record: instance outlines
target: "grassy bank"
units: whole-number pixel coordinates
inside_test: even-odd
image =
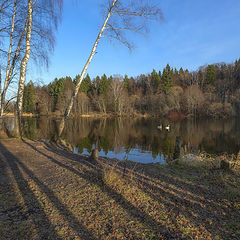
[[[155,164],[146,165],[103,158],[95,161],[86,156],[80,156],[67,151],[64,146],[55,146],[42,142],[12,140],[8,141],[0,140],[0,147],[0,233],[1,239],[240,239],[240,224],[239,220],[240,212],[240,179],[238,172],[209,169],[200,166],[190,167],[185,164],[160,166]]]

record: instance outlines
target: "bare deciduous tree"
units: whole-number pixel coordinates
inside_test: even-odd
[[[21,116],[22,107],[23,93],[26,75],[26,70],[28,61],[30,57],[31,49],[31,39],[34,34],[32,34],[32,31],[37,33],[38,38],[37,44],[38,51],[41,53],[41,49],[39,44],[43,38],[43,34],[51,34],[51,28],[47,28],[46,26],[53,26],[47,22],[52,19],[57,28],[58,15],[54,14],[58,12],[55,8],[54,0],[47,1],[43,0],[42,1],[38,0],[28,0],[28,12],[26,20],[27,26],[26,39],[25,54],[21,62],[21,67],[20,72],[18,92],[17,105],[18,115]],[[38,56],[45,58],[46,56],[44,53],[42,56],[38,54]],[[61,0],[55,2],[57,2],[61,5]],[[35,23],[37,27],[33,28]],[[33,14],[34,10],[37,14]],[[52,37],[54,35],[49,35]],[[40,42],[39,40],[40,37]]]
[[[26,38],[25,54],[21,62],[20,74],[18,91],[17,102],[17,107],[18,117],[20,117],[21,116],[23,100],[23,95],[24,87],[26,76],[26,70],[28,61],[30,57],[31,49],[31,42],[32,24],[33,5],[33,1],[32,0],[28,0],[28,12],[26,20],[27,27]]]
[[[197,85],[190,85],[185,91],[183,99],[184,103],[187,113],[193,116],[196,116],[201,107],[203,106],[204,102],[204,96],[202,92]]]
[[[117,40],[130,49],[132,48],[132,44],[128,41],[125,35],[125,31],[130,31],[139,33],[143,33],[147,29],[146,20],[155,20],[162,19],[163,15],[159,7],[155,6],[148,1],[138,0],[133,1],[125,0],[109,0],[105,3],[104,8],[105,19],[94,44],[89,57],[79,77],[73,94],[71,99],[65,112],[65,120],[69,117],[71,111],[76,97],[78,93],[81,83],[94,56],[96,52],[97,47],[101,38],[107,37],[111,39],[115,39]]]
[[[47,66],[48,60],[48,52],[53,50],[54,42],[54,27],[56,27],[60,16],[61,16],[62,0],[34,0],[30,1],[26,0],[9,0],[3,2],[0,6],[0,12],[1,16],[5,16],[5,18],[1,17],[0,24],[0,29],[2,29],[0,37],[0,41],[4,39],[3,49],[0,49],[1,53],[3,56],[5,74],[4,79],[4,85],[1,93],[0,102],[0,117],[3,113],[4,109],[6,106],[5,100],[7,91],[10,84],[12,83],[13,79],[19,77],[20,81],[19,84],[18,99],[19,107],[21,108],[22,89],[24,86],[25,80],[25,74],[27,67],[27,63],[30,57],[30,52],[33,59],[39,63],[44,62]],[[31,6],[31,13],[29,7],[29,6]]]
[[[117,78],[115,78],[111,80],[110,87],[110,92],[112,101],[113,109],[114,113],[119,115],[119,116],[123,114],[125,102],[124,99],[124,89],[123,82],[122,82]]]

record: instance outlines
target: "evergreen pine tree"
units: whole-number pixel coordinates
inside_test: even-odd
[[[161,77],[160,76],[156,71],[154,68],[151,74],[151,85],[153,88],[153,89],[157,90],[158,87],[161,81]]]
[[[111,78],[112,77],[108,78],[107,77],[105,74],[101,77],[99,85],[99,94],[102,95],[106,95],[107,92],[110,84],[110,80]]]
[[[91,80],[89,74],[87,74],[87,75],[83,80],[81,83],[80,87],[80,91],[85,93],[86,94],[91,90],[91,86],[92,86]]]
[[[130,80],[126,74],[125,75],[123,81],[123,83],[124,89],[128,91],[129,90],[129,86]]]
[[[35,103],[34,99],[35,95],[35,90],[34,85],[32,81],[31,81],[24,87],[23,100],[23,111],[27,113],[34,113],[35,109]]]
[[[162,86],[164,93],[169,93],[170,88],[173,86],[173,69],[171,69],[169,64],[168,63],[164,69],[163,68],[162,81]]]
[[[208,65],[207,69],[206,70],[206,83],[212,85],[213,85],[216,79],[215,70],[214,65]]]

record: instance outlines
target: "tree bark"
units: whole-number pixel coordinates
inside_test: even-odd
[[[0,117],[2,117],[3,113],[2,108],[2,98],[0,95]],[[0,81],[0,94],[2,93],[1,82],[1,78]],[[1,68],[0,70],[1,72]]]
[[[28,16],[26,20],[27,22],[27,26],[26,45],[25,54],[23,58],[21,63],[20,74],[19,84],[17,102],[17,110],[19,115],[21,115],[22,111],[23,97],[24,86],[26,78],[26,72],[27,64],[29,60],[31,51],[31,40],[32,22],[32,16],[33,6],[32,0],[28,0]]]
[[[11,81],[16,62],[19,55],[21,44],[27,29],[27,24],[28,22],[26,21],[24,28],[18,42],[18,44],[14,54],[14,56],[11,63],[11,68],[9,58],[8,61],[7,70],[4,83],[4,87],[1,93],[0,102],[0,116],[2,116],[4,112],[4,110],[5,98],[8,87],[10,85]],[[10,38],[9,55],[9,57],[12,52],[12,43]],[[14,15],[12,22],[12,31],[14,30],[13,23],[15,21],[15,17]]]
[[[26,77],[26,72],[27,64],[29,60],[31,51],[31,43],[32,23],[32,18],[33,8],[33,4],[32,0],[28,0],[28,13],[26,21],[27,21],[27,26],[26,41],[26,45],[25,54],[21,62],[20,74],[18,91],[17,100],[17,114],[18,116],[19,130],[21,136],[21,118],[23,102],[23,94]]]
[[[64,117],[66,118],[64,119],[68,119],[73,106],[73,104],[78,93],[81,83],[92,60],[94,55],[95,55],[98,44],[100,40],[108,22],[109,18],[111,17],[112,11],[118,0],[114,0],[112,3],[101,29],[96,40],[94,44],[90,55],[85,65],[77,82],[75,89],[68,106],[66,109]]]
[[[17,0],[15,0],[14,3],[12,19],[12,23],[10,37],[9,49],[8,54],[8,58],[6,74],[6,79],[8,78],[10,65],[12,50],[13,33],[14,31],[15,26],[15,22],[16,10]],[[3,115],[4,107],[5,94],[7,86],[8,85],[6,81],[5,81],[4,85],[3,92],[1,90],[0,109],[0,116],[2,116]]]

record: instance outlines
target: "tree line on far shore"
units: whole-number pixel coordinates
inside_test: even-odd
[[[34,88],[30,85],[25,86],[26,76],[26,72],[29,60],[34,60],[39,65],[47,64],[49,53],[53,50],[55,41],[55,32],[62,15],[62,8],[63,0],[3,0],[0,5],[0,53],[1,57],[0,70],[0,117],[4,115],[11,99],[7,101],[6,97],[9,90],[9,86],[17,79],[18,84],[17,93],[13,98],[17,98],[16,107],[19,125],[20,126],[22,111],[32,112],[35,104],[39,107],[34,110],[39,112],[43,103],[39,102],[34,103],[30,96],[35,95],[30,89]],[[68,83],[64,80],[55,80],[56,90],[52,89],[46,93],[53,98],[53,107],[47,107],[47,112],[52,111],[56,113],[59,97],[66,88],[68,89],[67,98],[70,91],[71,93],[68,104],[65,104],[64,119],[67,119],[72,111],[73,104],[78,105],[75,101],[78,96],[80,86],[86,74],[88,68],[96,52],[100,40],[107,37],[110,41],[114,40],[118,41],[130,50],[132,49],[133,45],[124,33],[129,31],[143,34],[147,32],[147,26],[152,20],[160,21],[164,18],[162,12],[158,5],[140,0],[136,0],[131,2],[124,0],[106,0],[101,7],[96,3],[96,7],[100,8],[104,18],[102,25],[88,57],[79,76],[75,78],[74,85],[72,80]],[[25,99],[28,94],[31,99]],[[23,101],[23,94],[25,98]]]
[[[141,33],[146,33],[147,27],[153,20],[162,22],[163,18],[162,10],[157,6],[145,1],[137,0],[133,3],[125,0],[116,0],[106,1],[103,12],[104,20],[92,49],[80,74],[73,79],[69,77],[57,78],[48,85],[39,85],[31,81],[25,85],[27,64],[31,58],[37,63],[47,65],[49,52],[53,50],[55,39],[55,31],[61,18],[63,0],[36,1],[30,0],[4,0],[0,5],[0,53],[2,60],[0,66],[0,117],[8,111],[16,111],[20,122],[22,112],[44,115],[62,115],[66,120],[70,114],[77,115],[96,113],[122,116],[147,115],[177,118],[205,116],[222,117],[235,115],[239,112],[240,74],[240,59],[233,64],[218,63],[200,67],[198,71],[191,72],[187,70],[172,68],[169,64],[161,71],[154,70],[149,74],[145,74],[135,77],[122,76],[118,75],[112,76],[103,76],[90,79],[89,75],[86,76],[87,70],[95,54],[100,40],[106,37],[117,40],[128,48],[132,49],[132,44],[124,33],[130,31]],[[17,83],[17,95],[12,97],[17,99],[15,103],[5,97],[9,94],[9,88],[13,83]]]
[[[117,75],[109,77],[105,75],[91,79],[88,74],[81,83],[80,89],[73,107],[73,115],[79,115],[95,113],[104,114],[109,114],[121,116],[132,116],[142,114],[154,116],[169,117],[177,118],[182,117],[199,117],[203,116],[220,117],[234,116],[238,113],[240,105],[240,59],[233,64],[227,64],[223,63],[208,65],[200,67],[198,71],[191,72],[187,70],[172,68],[169,64],[161,71],[154,70],[149,74],[143,74],[136,77],[132,77]],[[78,75],[73,79],[69,76],[61,78],[56,78],[51,84],[40,86],[31,81],[24,87],[23,110],[26,113],[36,113],[42,115],[63,115],[69,101],[73,93]],[[9,111],[13,111],[13,106],[9,105]]]

